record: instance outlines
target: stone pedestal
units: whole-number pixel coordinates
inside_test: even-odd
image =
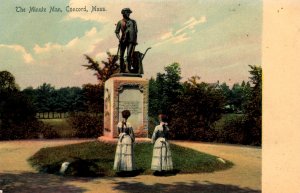
[[[112,77],[105,82],[104,107],[104,127],[103,131],[104,137],[114,138],[118,136],[117,126],[118,122],[122,120],[121,112],[126,109],[130,111],[131,115],[128,119],[132,126],[136,137],[148,137],[148,104],[149,96],[148,92],[149,88],[148,80],[140,77],[130,77],[122,76],[120,77]]]

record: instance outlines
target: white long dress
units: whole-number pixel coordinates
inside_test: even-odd
[[[163,127],[162,125],[163,123],[159,124],[161,125],[156,126],[152,136],[152,143],[154,143],[153,153],[151,166],[151,170],[158,171],[164,171],[173,170],[173,165],[171,153],[169,144],[166,138],[166,135],[169,130],[169,129],[166,125],[166,131],[163,131]]]
[[[122,122],[118,123],[118,129],[120,133],[119,135],[115,156],[113,169],[117,171],[131,171],[135,170],[135,166],[133,148],[133,143],[135,139],[134,135],[133,130],[129,122],[126,123],[122,129]]]

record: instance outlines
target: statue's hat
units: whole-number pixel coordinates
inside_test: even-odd
[[[126,12],[131,13],[133,12],[129,9],[131,8],[124,8],[123,10],[122,8],[121,14],[124,14]]]

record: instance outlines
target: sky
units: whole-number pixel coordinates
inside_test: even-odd
[[[194,75],[201,77],[200,81],[211,83],[220,82],[225,82],[229,85],[249,80],[249,65],[261,65],[262,7],[262,0],[187,0],[183,1],[177,0],[62,0],[58,1],[48,0],[2,0],[0,10],[0,71],[6,70],[12,73],[21,89],[31,86],[35,88],[47,82],[56,88],[71,86],[81,86],[88,83],[96,84],[97,80],[92,71],[88,71],[82,65],[88,64],[83,54],[86,54],[100,62],[107,59],[106,52],[117,53],[118,41],[114,33],[116,23],[122,18],[121,10],[128,6],[132,11],[130,17],[136,21],[138,26],[138,44],[135,49],[143,53],[148,47],[153,47],[148,52],[143,61],[144,69],[144,78],[156,77],[157,72],[164,72],[164,67],[175,62],[181,65],[183,81]],[[89,12],[66,12],[66,6],[74,8],[86,7]],[[45,8],[47,12],[33,12],[29,13],[30,7]],[[91,12],[93,6],[107,10],[105,11]],[[51,7],[60,8],[62,11],[49,13]],[[17,7],[22,8],[26,12],[17,12]]]

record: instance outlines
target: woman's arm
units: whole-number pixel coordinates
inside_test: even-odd
[[[152,143],[155,143],[156,140],[157,128],[156,126],[155,128],[152,135],[152,140],[151,138]]]
[[[131,126],[129,129],[129,134],[132,140],[133,143],[135,140],[135,136],[133,130],[133,129]]]

